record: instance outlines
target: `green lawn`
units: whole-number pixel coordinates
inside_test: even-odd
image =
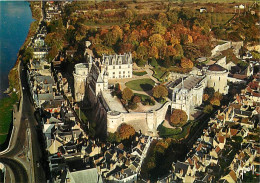
[[[167,137],[179,134],[183,131],[179,128],[174,129],[172,128],[167,128],[163,126],[163,124],[165,121],[159,125],[157,129],[159,132],[160,137]]]
[[[138,79],[136,80],[130,81],[125,84],[128,87],[133,90],[140,91],[148,91],[152,89],[155,83],[153,80],[149,79]]]
[[[0,144],[3,144],[5,141],[8,134],[10,125],[12,121],[12,115],[13,105],[18,101],[17,96],[17,95],[13,93],[11,96],[12,97],[7,97],[0,100],[0,135]]]
[[[190,131],[190,130],[193,125],[196,126],[196,123],[192,122],[194,121],[190,121],[186,123],[182,128],[182,130],[178,128],[176,129],[167,128],[163,126],[163,123],[159,125],[157,129],[159,132],[160,137],[167,138],[172,138],[176,140],[178,140],[182,139],[186,137]]]
[[[77,109],[75,110],[77,114],[84,123],[86,123],[88,120],[84,113],[80,110],[80,117],[79,114],[79,109]]]
[[[146,71],[134,72],[133,70],[133,74],[138,76],[142,76],[148,73]]]
[[[163,75],[164,75],[167,70],[166,68],[160,67],[156,67],[154,68],[153,69],[154,72],[153,76],[159,80],[160,80]]]

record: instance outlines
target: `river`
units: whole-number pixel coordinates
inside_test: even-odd
[[[0,1],[0,99],[7,95],[3,93],[8,87],[8,74],[10,70],[11,70],[15,63],[17,58],[17,54],[20,48],[24,42],[28,33],[31,22],[33,21],[31,11],[28,2],[22,1]]]

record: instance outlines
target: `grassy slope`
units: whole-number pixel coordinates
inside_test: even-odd
[[[0,118],[0,144],[3,144],[5,142],[9,129],[10,125],[12,121],[12,115],[13,105],[17,102],[18,98],[18,96],[14,93],[9,97],[7,97],[0,100],[0,109],[1,113]]]

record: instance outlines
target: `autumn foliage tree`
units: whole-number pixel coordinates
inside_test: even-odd
[[[120,125],[118,130],[120,138],[123,140],[125,139],[129,139],[131,136],[135,135],[135,129],[130,125],[124,123]]]
[[[122,97],[123,99],[128,101],[131,100],[132,96],[133,98],[133,91],[127,87],[123,90],[122,95]]]
[[[168,96],[168,92],[167,88],[163,85],[158,85],[154,87],[153,90],[153,96],[156,98],[160,99],[164,97]]]
[[[220,106],[220,100],[216,97],[212,97],[212,99],[210,101],[211,105],[218,106]]]
[[[188,68],[189,69],[193,68],[193,63],[190,59],[184,58],[182,58],[181,61],[181,67],[184,68]]]
[[[173,126],[181,126],[187,122],[188,117],[186,113],[186,112],[180,109],[175,109],[172,113],[170,117],[170,124]]]
[[[141,98],[138,96],[134,96],[133,98],[133,102],[136,103],[140,103],[141,102]]]

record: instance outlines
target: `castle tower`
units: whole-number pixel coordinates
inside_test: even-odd
[[[82,102],[85,96],[86,84],[87,77],[89,72],[88,67],[88,65],[84,63],[80,63],[75,65],[75,71],[73,72],[74,80],[74,91],[75,101],[78,102]]]

